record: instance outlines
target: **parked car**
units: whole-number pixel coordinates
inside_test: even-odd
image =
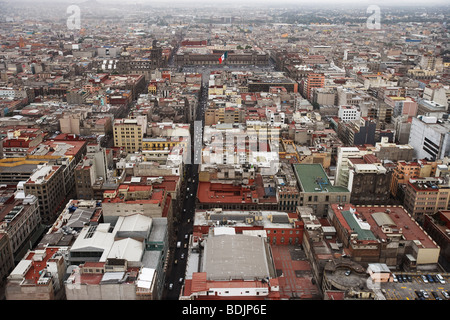
[[[422,280],[424,283],[428,283],[428,280],[426,276],[425,275],[421,275]]]
[[[441,274],[437,274],[436,277],[441,284],[445,284],[446,282],[442,275]]]
[[[173,288],[173,283],[170,283],[169,286],[169,290],[172,290]]]
[[[436,300],[442,300],[442,299],[438,294],[438,293],[433,291],[432,294]]]
[[[396,275],[394,274],[392,274],[393,280],[394,282],[398,282],[398,279]]]
[[[421,289],[420,292],[422,293],[423,297],[427,299],[428,297],[429,299],[429,296],[427,292],[425,290]]]
[[[428,282],[433,283],[434,281],[433,277],[432,276],[428,274],[429,275],[426,275]]]
[[[349,276],[351,274],[351,270],[347,270],[345,273],[346,276]]]
[[[450,299],[450,297],[449,293],[443,290],[442,292],[441,290],[442,295],[447,299]]]

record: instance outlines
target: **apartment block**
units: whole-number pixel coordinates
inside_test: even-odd
[[[137,120],[133,119],[116,119],[113,126],[114,146],[122,149],[127,152],[135,152],[141,150],[142,146],[143,133],[141,125],[139,125]]]
[[[155,188],[151,185],[144,186],[142,185],[132,185],[122,184],[115,190],[108,193],[112,195],[110,198],[105,192],[103,203],[102,201],[104,221],[113,223],[121,216],[126,216],[133,215],[138,213],[153,218],[160,217],[164,217],[173,222],[172,211],[172,197],[170,193],[163,188]]]
[[[423,228],[438,245],[441,249],[440,253],[439,262],[447,273],[450,269],[450,210],[441,210],[436,213],[432,215],[426,214],[424,218]]]
[[[385,96],[384,102],[390,106],[393,107],[393,112],[392,116],[395,117],[402,116],[404,115],[409,117],[413,117],[417,115],[418,104],[417,103],[413,98],[409,97],[396,96],[392,96],[388,95],[389,96]]]
[[[390,187],[391,175],[392,173],[379,163],[367,163],[366,161],[357,159],[351,159],[349,162],[349,179],[347,188],[351,191],[351,202],[356,205],[383,204],[389,203],[390,195]]]
[[[376,142],[375,138],[376,126],[376,121],[366,118],[362,118],[358,120],[343,122],[339,122],[338,127],[338,135],[342,142],[348,146],[369,144],[374,146]]]
[[[359,159],[363,158],[366,154],[372,154],[372,150],[368,148],[358,147],[355,146],[347,147],[342,146],[337,148],[336,171],[334,185],[339,186],[348,187],[349,177],[349,159]]]
[[[304,86],[303,93],[306,99],[311,100],[313,99],[313,89],[316,88],[324,88],[325,76],[324,74],[316,73],[308,73],[307,77],[306,77]]]
[[[148,268],[128,267],[126,260],[120,259],[111,259],[106,262],[87,262],[78,266],[70,275],[65,285],[67,300],[147,300],[151,300],[155,299],[154,294],[156,273],[154,269]]]
[[[361,114],[357,107],[351,105],[349,106],[341,105],[340,107],[339,105],[338,116],[342,121],[359,120],[361,116]]]
[[[28,246],[33,237],[40,236],[41,229],[40,227],[41,217],[39,212],[38,201],[37,197],[33,195],[29,195],[22,198],[13,196],[15,194],[1,194],[7,201],[0,206],[0,233],[7,234],[8,238],[14,257],[15,261],[19,261],[22,258],[23,252]]]
[[[67,248],[61,247],[46,247],[46,248],[30,251],[27,254],[16,266],[7,279],[6,294],[6,300],[60,300],[64,298],[64,277],[66,270],[66,265],[64,257],[66,253]]]
[[[410,180],[406,185],[405,191],[404,206],[415,220],[422,224],[423,224],[425,215],[429,214],[433,214],[441,210],[449,210],[450,192],[450,186],[448,176],[446,179],[442,178],[425,178]]]
[[[397,196],[399,191],[400,191],[404,194],[404,190],[398,190],[404,187],[409,181],[411,179],[430,177],[435,177],[439,163],[435,161],[419,160],[417,161],[398,161],[396,166],[393,171],[392,176],[390,187],[390,191],[393,196]]]
[[[299,187],[300,197],[299,205],[313,208],[313,214],[319,217],[326,217],[331,204],[336,203],[349,203],[351,194],[349,190],[345,187],[332,185],[328,177],[323,168],[320,164],[293,164],[296,179]]]
[[[380,142],[375,143],[375,148],[373,152],[376,157],[381,160],[402,161],[410,161],[413,159],[413,155],[414,151],[413,147],[407,144],[403,144],[389,143],[388,141],[388,137],[382,137]]]
[[[383,263],[395,270],[419,271],[429,268],[437,268],[437,264],[440,250],[439,246],[423,230],[406,210],[400,206],[371,206],[354,206],[350,204],[342,206],[335,204],[330,207],[329,219],[336,230],[337,237],[345,249],[344,250],[351,260],[366,266],[370,263]]]
[[[15,265],[13,253],[7,233],[0,232],[0,254],[2,258],[0,260],[0,299],[4,299],[6,283],[6,280],[11,271],[14,269]]]
[[[416,118],[412,118],[409,141],[409,144],[415,149],[414,156],[417,159],[422,159],[427,158],[430,160],[435,160],[442,159],[450,154],[450,122],[448,119],[440,118],[433,116],[420,116]]]
[[[24,189],[26,195],[33,195],[37,197],[42,221],[45,224],[50,224],[57,218],[59,209],[61,209],[66,197],[65,188],[65,182],[63,173],[64,169],[64,166],[58,165],[52,165],[46,164],[39,167],[38,168],[23,185]]]
[[[9,131],[5,134],[8,136],[3,139],[3,156],[6,158],[15,158],[26,157],[30,149],[35,147],[40,144],[43,140],[44,134],[41,130],[37,129],[28,129],[24,128],[19,130]]]

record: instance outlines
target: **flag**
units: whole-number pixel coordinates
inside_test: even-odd
[[[226,50],[219,59],[220,64],[227,58],[228,54],[228,53]]]

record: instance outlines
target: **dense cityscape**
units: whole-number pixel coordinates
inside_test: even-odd
[[[305,300],[450,300],[450,57],[449,4],[443,3],[404,5],[367,3],[351,4],[242,3],[138,1],[0,1],[0,300]],[[188,308],[185,312],[194,315],[201,311]],[[247,311],[263,313],[264,308]]]

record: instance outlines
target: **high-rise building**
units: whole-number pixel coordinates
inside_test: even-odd
[[[116,119],[114,123],[113,129],[114,139],[114,146],[122,148],[128,152],[136,152],[142,148],[142,140],[143,136],[142,127],[136,119]]]
[[[303,92],[306,98],[310,100],[312,100],[313,96],[313,88],[323,88],[324,86],[325,79],[325,75],[321,73],[309,73],[307,76],[305,83],[304,92]]]
[[[7,199],[0,209],[0,233],[7,234],[14,257],[16,261],[21,259],[24,252],[24,247],[28,247],[30,240],[39,230],[41,219],[39,212],[38,201],[37,197],[33,195],[29,195],[25,197],[15,197],[14,194],[10,194],[6,193],[1,195],[3,199]]]
[[[423,116],[419,116],[416,118],[412,118],[412,121],[410,133],[409,144],[415,149],[414,156],[417,159],[422,159],[426,158],[432,160],[442,159],[445,157],[450,155],[450,120],[444,118],[440,119],[434,116],[429,117]]]
[[[433,214],[441,210],[448,210],[450,198],[450,186],[448,179],[440,178],[424,178],[410,181],[406,184],[404,206],[414,219],[420,223],[423,223],[425,214]]]
[[[54,165],[46,164],[39,167],[24,184],[25,195],[30,194],[36,196],[38,200],[42,222],[46,224],[52,223],[56,218],[58,213],[58,209],[62,206],[65,199],[65,185],[64,172],[65,166],[61,165]]]
[[[349,180],[347,188],[351,191],[351,200],[353,204],[360,205],[385,204],[389,201],[390,195],[390,188],[389,188],[392,172],[388,170],[379,163],[368,163],[361,159],[353,159],[349,161]]]

